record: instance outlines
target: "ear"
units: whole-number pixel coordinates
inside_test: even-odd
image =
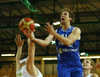
[[[92,71],[93,67],[92,65],[90,69],[91,69]]]
[[[70,21],[73,19],[70,17],[69,20]]]

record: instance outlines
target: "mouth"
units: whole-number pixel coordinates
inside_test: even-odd
[[[61,20],[66,20],[63,18],[61,18]]]
[[[85,66],[87,65],[82,65]]]

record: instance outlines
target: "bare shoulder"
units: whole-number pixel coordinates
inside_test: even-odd
[[[99,77],[96,73],[92,73],[91,77]]]
[[[74,31],[80,31],[81,33],[81,29],[77,27],[76,28],[75,26]]]
[[[73,33],[77,34],[81,34],[81,29],[77,27],[75,27],[73,31]]]

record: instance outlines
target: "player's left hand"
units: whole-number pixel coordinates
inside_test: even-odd
[[[51,26],[49,22],[46,23],[47,25],[48,26],[44,25],[46,28],[43,28],[51,34],[55,33],[54,32],[54,29],[52,24]]]

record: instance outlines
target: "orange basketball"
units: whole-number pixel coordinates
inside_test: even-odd
[[[96,68],[99,69],[100,69],[100,63],[99,61],[96,65]]]
[[[19,23],[19,29],[23,32],[25,30],[28,32],[29,29],[29,32],[34,31],[35,27],[35,22],[30,18],[23,18]]]

